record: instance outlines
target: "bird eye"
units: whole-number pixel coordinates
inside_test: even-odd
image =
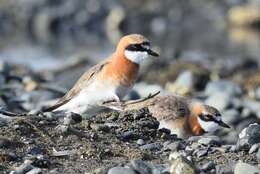
[[[202,120],[207,121],[212,121],[213,119],[211,115],[207,114],[201,114],[200,117]]]

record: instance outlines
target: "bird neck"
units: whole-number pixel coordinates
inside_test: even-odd
[[[191,114],[189,118],[188,119],[188,125],[189,129],[193,135],[201,135],[206,132],[202,129],[202,128],[198,121],[198,117],[199,113],[201,113],[203,108],[201,104],[199,103],[193,103],[191,109]]]
[[[120,79],[123,84],[128,86],[133,84],[137,78],[139,69],[139,65],[135,63],[132,62],[126,58],[123,52],[123,51],[121,52],[117,52],[113,54],[110,68],[110,72],[118,79]]]

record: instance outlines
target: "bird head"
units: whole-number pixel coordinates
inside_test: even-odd
[[[230,126],[223,122],[220,112],[215,108],[211,106],[205,105],[202,104],[202,109],[197,114],[198,123],[199,123],[202,129],[206,132],[213,132],[220,128],[220,127],[229,128],[230,128]]]
[[[117,53],[122,54],[123,54],[124,57],[134,63],[139,64],[150,55],[156,57],[160,55],[154,51],[150,48],[150,43],[148,39],[147,39],[143,36],[139,34],[131,34],[123,37],[121,39],[118,44],[117,49]]]
[[[217,130],[222,127],[226,128],[230,128],[227,124],[223,122],[220,112],[215,108],[211,106],[203,104],[199,102],[197,102],[192,104],[192,112],[196,119],[195,123],[200,125],[198,126],[205,132],[213,132]]]

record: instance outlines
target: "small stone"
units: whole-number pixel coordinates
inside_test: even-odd
[[[193,74],[192,72],[187,70],[179,74],[177,78],[174,82],[175,83],[169,83],[169,81],[166,85],[166,89],[171,92],[174,93],[181,94],[179,95],[184,95],[190,93],[193,89],[194,83],[194,79]]]
[[[256,123],[252,124],[251,124],[247,127],[243,129],[239,135],[239,139],[237,143],[237,145],[239,148],[239,149],[243,148],[250,149],[252,145],[259,143],[260,143],[260,125]]]
[[[206,137],[202,137],[202,138],[198,140],[198,143],[202,145],[207,145],[205,146],[210,145],[217,145],[221,144],[220,141],[221,141],[219,137],[215,136],[208,136]]]
[[[198,149],[194,151],[194,155],[195,153],[198,158],[199,158],[207,155],[208,153],[208,149]]]
[[[167,150],[173,151],[177,151],[181,149],[181,142],[179,141],[174,141],[176,142],[169,143],[164,145],[164,151],[169,151]]]
[[[146,142],[142,139],[138,139],[136,143],[139,145],[144,145],[145,143]]]
[[[132,159],[131,164],[135,171],[136,171],[140,174],[149,174],[151,173],[151,169],[144,161],[140,160],[133,160]]]
[[[201,169],[206,172],[211,170],[214,169],[215,169],[215,163],[212,161],[209,162],[204,164]]]
[[[178,157],[176,158],[178,159],[173,160],[173,161],[170,168],[170,174],[196,174],[195,169],[193,165],[189,160],[182,156]]]
[[[259,148],[256,154],[257,161],[258,160],[260,160],[260,150]]]
[[[123,140],[126,141],[130,140],[131,139],[137,139],[138,138],[136,134],[135,135],[134,131],[130,130],[131,131],[127,131],[125,132],[121,135]]]
[[[39,174],[43,171],[39,168],[33,168],[33,169],[26,173],[27,174]]]
[[[213,81],[208,83],[205,90],[205,94],[210,96],[211,95],[217,93],[223,93],[228,95],[229,96],[240,96],[242,94],[242,90],[239,85],[236,84],[230,81],[224,80],[221,80],[217,81]]]
[[[226,110],[221,114],[222,116],[223,121],[228,124],[233,124],[238,121],[238,120],[240,116],[238,115],[240,115],[238,111],[235,109],[228,109],[230,110]]]
[[[91,129],[98,131],[102,131],[106,132],[110,131],[110,129],[107,125],[101,124],[96,124],[94,123],[90,125]]]
[[[108,174],[136,174],[136,173],[133,169],[124,167],[114,167],[110,169],[109,168]]]
[[[216,93],[212,93],[205,101],[205,104],[212,106],[216,108],[220,111],[224,111],[224,109],[226,109],[230,104],[231,103],[230,98],[231,98],[230,95],[224,92],[214,92]]]
[[[250,165],[246,163],[240,162],[239,162],[235,165],[234,174],[255,174],[260,173],[260,171],[257,167]]]
[[[257,151],[258,151],[258,150],[260,147],[260,143],[259,143],[252,145],[252,146],[249,151],[249,154],[251,154]]]

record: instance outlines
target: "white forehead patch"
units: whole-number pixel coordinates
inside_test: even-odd
[[[214,132],[218,129],[221,127],[216,123],[212,121],[203,121],[202,119],[198,118],[198,121],[203,130],[207,132]]]

